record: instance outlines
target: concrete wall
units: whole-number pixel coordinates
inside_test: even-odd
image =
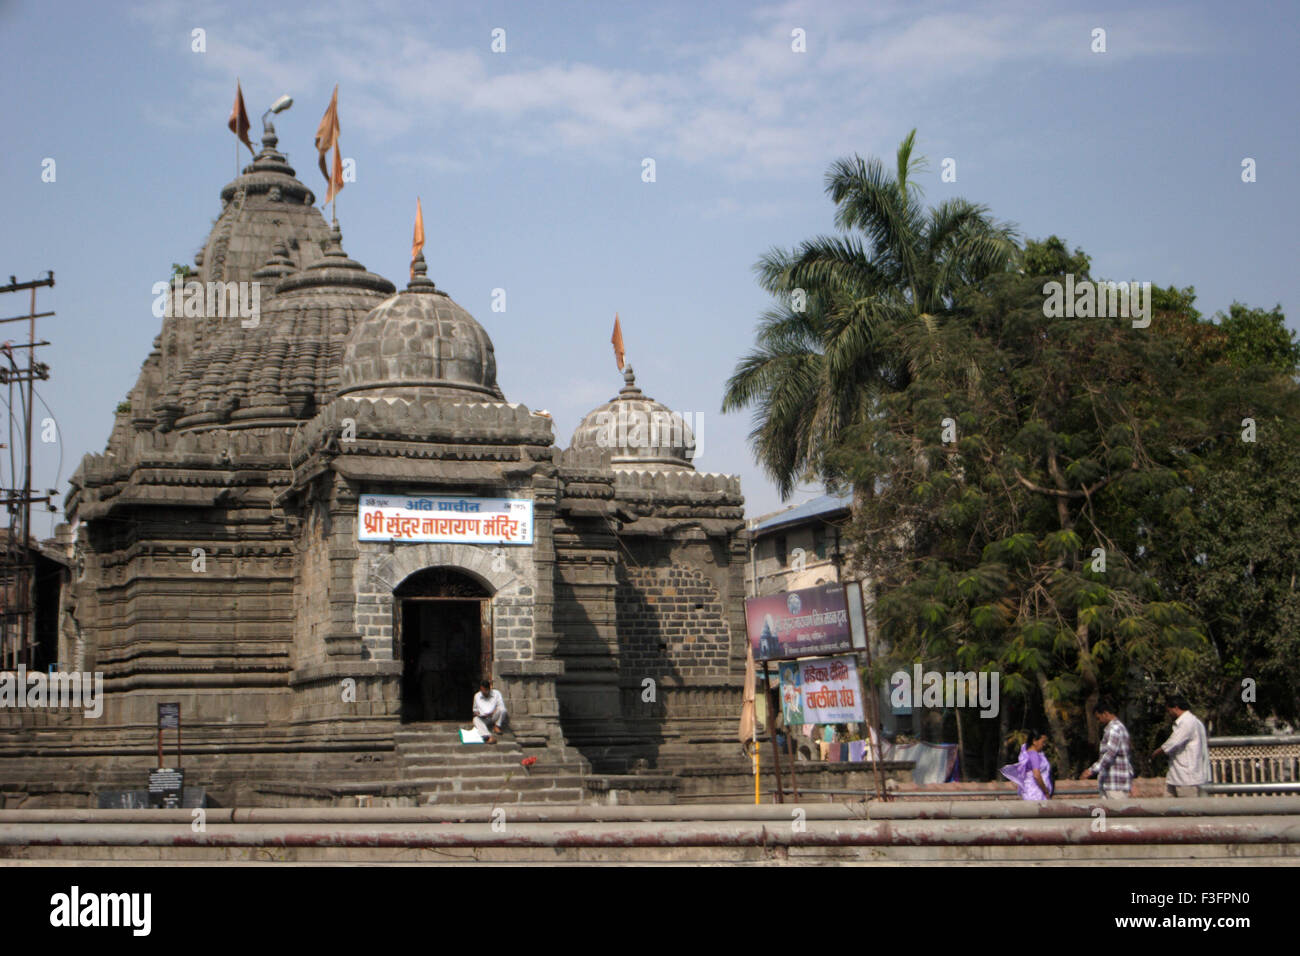
[[[746,585],[749,594],[771,594],[834,582],[838,580],[835,566],[831,560],[834,554],[834,532],[819,519],[814,519],[814,524],[796,524],[763,534],[756,542],[752,566],[747,562],[745,570]],[[815,530],[824,529],[826,535],[825,558],[818,558],[815,547]],[[785,536],[787,552],[783,563],[776,551],[776,538]],[[795,549],[803,549],[803,566],[801,570],[796,567],[794,555]],[[757,590],[753,583],[757,572]]]

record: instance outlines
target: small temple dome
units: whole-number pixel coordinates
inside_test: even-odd
[[[480,324],[427,277],[427,267],[422,252],[413,263],[414,276],[405,290],[376,307],[352,332],[345,345],[339,395],[355,398],[399,398],[411,400],[446,399],[461,401],[504,401],[504,396],[497,385],[494,349],[491,340]]]
[[[646,395],[636,386],[633,368],[629,365],[623,372],[625,384],[617,396],[589,413],[576,428],[570,445],[571,449],[610,449],[612,468],[621,471],[695,470],[691,460],[695,449],[695,437],[684,417]]]

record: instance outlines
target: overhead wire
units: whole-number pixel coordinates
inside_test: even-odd
[[[54,425],[56,433],[56,442],[58,449],[58,463],[56,469],[56,476],[52,488],[56,495],[60,486],[64,459],[64,450],[61,426],[49,405],[33,386],[33,393],[45,409]],[[55,526],[57,522],[55,517],[60,511],[54,508],[51,500],[50,518],[51,517],[50,535],[53,536]]]

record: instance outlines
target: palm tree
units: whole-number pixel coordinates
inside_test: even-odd
[[[754,406],[754,428],[750,435],[756,458],[786,499],[798,481],[809,478],[833,481],[839,476],[825,457],[849,427],[863,421],[873,411],[875,395],[906,386],[925,354],[915,346],[917,333],[932,332],[954,308],[958,292],[1012,266],[1020,255],[1013,226],[992,221],[986,207],[955,198],[925,210],[914,175],[925,167],[924,158],[912,156],[915,129],[901,143],[892,176],[878,159],[851,158],[834,161],[826,175],[826,191],[836,205],[835,225],[844,234],[814,238],[792,251],[772,249],[755,265],[761,286],[779,301],[761,317],[755,349],[740,360],[726,387],[723,412]],[[915,344],[900,348],[900,334]]]

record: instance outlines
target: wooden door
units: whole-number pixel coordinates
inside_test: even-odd
[[[492,608],[490,599],[485,598],[480,600],[480,639],[481,671],[484,679],[492,680],[493,645],[492,628]]]

